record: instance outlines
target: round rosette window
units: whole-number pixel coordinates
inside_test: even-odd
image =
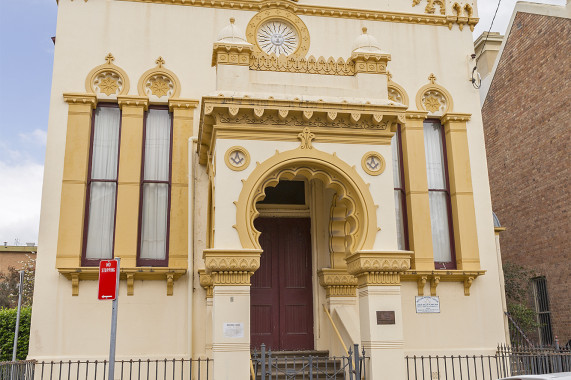
[[[276,19],[265,21],[258,29],[256,38],[257,43],[261,50],[268,54],[285,55],[291,55],[298,49],[299,43],[299,37],[296,28],[287,21]]]

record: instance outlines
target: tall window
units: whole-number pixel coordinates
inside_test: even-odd
[[[144,130],[143,160],[141,194],[140,231],[140,244],[138,260],[138,265],[145,266],[149,265],[160,266],[166,266],[168,261],[168,241],[170,198],[171,176],[170,170],[171,166],[172,126],[172,119],[168,109],[158,108],[150,108],[146,115]]]
[[[430,212],[433,246],[433,252],[436,269],[452,269],[456,268],[451,220],[450,192],[449,187],[446,153],[445,139],[442,126],[438,120],[428,120],[424,122],[424,140],[426,156]]]
[[[401,128],[399,124],[396,132],[392,138],[391,143],[392,150],[393,172],[394,188],[395,208],[397,232],[397,241],[399,250],[409,250],[408,237],[408,229],[406,203],[406,195],[404,181],[403,161],[402,156]]]
[[[535,308],[537,316],[537,321],[539,324],[539,336],[541,345],[549,345],[553,344],[553,337],[548,297],[546,279],[545,277],[532,278]]]
[[[119,144],[121,113],[120,109],[115,105],[99,105],[94,112],[92,125],[91,152],[87,186],[87,193],[86,218],[84,234],[84,254],[82,258],[82,265],[98,265],[99,260],[113,258],[113,252],[115,216],[119,151]]]

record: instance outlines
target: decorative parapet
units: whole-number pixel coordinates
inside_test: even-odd
[[[165,280],[167,285],[167,296],[173,296],[173,283],[186,273],[186,269],[178,269],[159,267],[120,267],[120,280],[126,280],[127,286],[127,295],[130,296],[134,295],[134,280]],[[72,282],[72,296],[78,296],[80,280],[98,280],[99,271],[99,267],[79,267],[75,268],[58,268],[59,273]]]
[[[391,58],[391,54],[364,53],[366,52],[354,52],[350,59],[354,63],[355,67],[355,73],[383,74],[387,74],[387,65]]]
[[[318,273],[319,281],[320,285],[326,289],[326,297],[352,297],[356,296],[356,290],[358,282],[356,277],[348,273],[346,269],[340,269],[322,268]]]
[[[283,55],[277,56],[274,54],[269,55],[262,52],[256,52],[251,55],[249,66],[251,70],[262,71],[269,71],[312,74],[347,76],[354,76],[356,72],[355,69],[355,63],[350,59],[345,60],[341,58],[336,59],[332,57],[326,58],[322,57],[316,58],[313,56],[306,58],[302,56],[287,56]]]
[[[259,249],[244,250],[242,249],[233,250],[221,249],[206,249],[203,253],[203,257],[205,261],[206,271],[211,277],[213,286],[250,285],[250,278],[260,266],[260,256],[263,250]]]
[[[388,251],[384,252],[380,251],[360,251],[347,257],[347,271],[358,278],[358,286],[361,287],[372,285],[396,285],[400,284],[400,275],[405,272],[410,268],[411,257],[414,253],[405,251]]]
[[[391,127],[397,123],[405,121],[404,113],[407,106],[383,104],[358,104],[343,102],[327,102],[320,100],[315,101],[295,99],[291,100],[265,99],[257,99],[236,96],[230,97],[203,97],[198,150],[200,164],[206,165],[208,156],[215,143],[216,138],[225,138],[274,141],[297,141],[299,133],[306,127],[310,127],[317,137],[315,141],[328,143],[337,142],[361,144],[389,144],[392,136]]]
[[[249,44],[215,43],[213,47],[212,66],[215,66],[219,64],[224,65],[230,65],[251,66],[253,46]]]
[[[429,282],[430,286],[430,293],[433,297],[437,295],[437,287],[442,282],[459,282],[463,283],[465,296],[470,296],[470,289],[473,282],[476,278],[485,274],[486,270],[474,271],[450,270],[418,271],[412,270],[408,270],[401,275],[401,281],[416,281],[418,285],[418,296],[424,296],[424,285]]]

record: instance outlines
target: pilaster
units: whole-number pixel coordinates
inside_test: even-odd
[[[427,112],[416,111],[406,113],[406,122],[401,127],[403,163],[406,193],[407,215],[410,248],[414,253],[412,267],[417,270],[434,270],[434,264],[429,201],[425,151],[424,143],[423,122],[427,116]]]
[[[479,270],[480,266],[476,222],[468,143],[466,125],[470,118],[470,114],[447,113],[441,119],[445,132],[450,188],[451,203],[457,266],[458,270]]]
[[[171,176],[171,197],[170,216],[169,239],[169,267],[182,268],[186,268],[188,260],[188,197],[189,175],[188,156],[189,158],[189,140],[193,133],[194,110],[198,105],[198,100],[180,99],[169,99],[169,109],[172,113],[173,121],[173,134]]]
[[[369,354],[371,359],[367,363],[367,371],[372,379],[404,379],[406,376],[404,356],[404,341],[400,279],[400,275],[409,268],[412,252],[393,252],[361,251],[347,257],[348,272],[358,277],[359,286],[358,290],[361,340],[363,347]]]
[[[83,244],[83,236],[86,189],[90,149],[92,113],[97,104],[97,97],[92,94],[78,94],[66,93],[63,98],[68,104],[68,118],[63,173],[58,240],[56,263],[56,268],[72,268],[80,266]]]
[[[142,160],[143,132],[144,114],[148,107],[148,98],[136,96],[118,96],[118,103],[121,109],[121,130],[117,198],[114,251],[116,256],[122,258],[122,267],[136,267],[138,244],[139,209],[140,193],[140,179]]]
[[[212,349],[214,364],[214,378],[226,380],[249,380],[250,372],[249,362],[250,358],[250,278],[260,265],[260,256],[263,250],[223,249],[209,249],[203,251],[203,257],[205,261],[206,273],[210,275],[213,288],[212,306]]]

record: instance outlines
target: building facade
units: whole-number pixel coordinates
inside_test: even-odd
[[[517,4],[483,96],[484,101],[482,109],[494,210],[506,230],[501,237],[503,261],[531,268],[535,273],[530,289],[530,304],[537,314],[538,332],[536,342],[543,345],[553,345],[557,336],[562,346],[571,340],[571,292],[568,284],[571,274],[570,254],[569,191],[570,162],[571,74],[571,57],[567,53],[571,47],[571,5],[559,6],[528,3]],[[539,105],[534,101],[539,94],[545,94],[550,100]],[[535,67],[534,71],[524,74],[523,67]]]
[[[368,372],[373,379],[405,379],[405,354],[490,354],[505,340],[499,258],[496,249],[478,92],[470,82],[473,48],[471,30],[478,20],[474,1],[342,1],[302,0],[170,1],[60,0],[47,148],[30,356],[37,359],[105,357],[108,346],[110,304],[97,299],[97,263],[101,258],[121,257],[121,275],[117,351],[119,358],[212,357],[215,379],[248,379],[250,350],[264,344],[275,350],[326,350],[333,354],[344,354],[327,313],[331,315],[345,345],[360,343],[370,357]],[[439,313],[423,313],[420,302],[437,302]]]

